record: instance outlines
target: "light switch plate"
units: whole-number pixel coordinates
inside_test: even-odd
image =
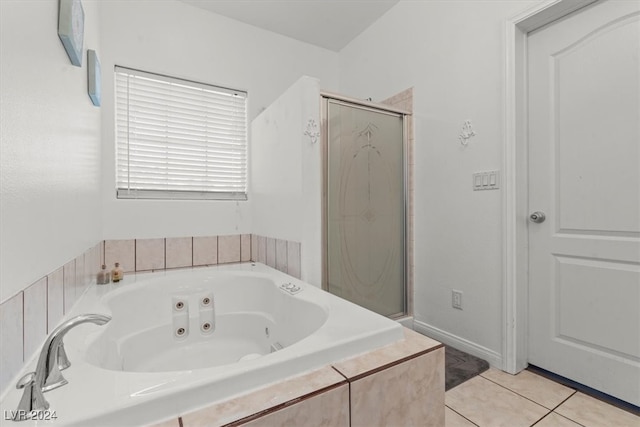
[[[487,190],[495,190],[500,188],[500,171],[485,171],[483,172],[478,172],[473,174],[473,178],[472,185],[474,191]]]

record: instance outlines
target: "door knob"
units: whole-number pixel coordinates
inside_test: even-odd
[[[535,223],[540,223],[544,222],[546,217],[545,216],[544,212],[538,211],[534,212],[529,216],[530,220]]]

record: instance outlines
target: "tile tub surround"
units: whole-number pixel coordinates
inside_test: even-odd
[[[103,244],[100,242],[47,275],[37,280],[22,291],[0,304],[0,394],[14,385],[16,378],[14,378],[27,362],[38,353],[48,334],[54,329],[65,314],[71,310],[74,304],[93,281],[102,264],[103,254]]]
[[[235,426],[264,425],[275,426],[298,425],[357,426],[410,425],[431,426],[443,426],[445,414],[444,393],[444,349],[442,344],[405,328],[405,339],[381,348],[271,385],[252,392],[164,422],[155,426]]]
[[[238,234],[234,235],[204,236],[171,238],[104,240],[104,260],[109,270],[118,261],[125,272],[152,271],[176,268],[183,268],[252,261],[261,262],[299,279],[301,278],[301,246],[299,242],[248,234]]]
[[[255,391],[238,398],[216,404],[201,410],[181,416],[182,427],[188,427],[218,425],[240,425],[260,418],[265,415],[293,405],[310,397],[341,387],[347,387],[347,380],[335,370],[329,366],[295,377]]]
[[[206,266],[229,263],[236,263],[250,260],[251,248],[251,234],[237,234],[236,235],[204,236],[165,238],[104,240],[105,263],[109,269],[113,268],[115,262],[119,262],[125,273],[144,271],[154,271],[178,268],[188,268],[198,266]]]
[[[251,245],[252,249],[251,256],[251,261],[260,262],[296,278],[301,279],[301,244],[298,242],[258,235],[251,235]]]

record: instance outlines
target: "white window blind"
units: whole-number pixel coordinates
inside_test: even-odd
[[[247,93],[120,67],[115,67],[116,99],[116,138],[117,198],[206,199],[246,199],[247,167]]]

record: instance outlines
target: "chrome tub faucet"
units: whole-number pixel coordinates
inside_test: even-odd
[[[110,321],[112,317],[98,314],[86,314],[77,316],[65,322],[56,328],[49,336],[45,342],[39,356],[35,371],[25,375],[18,381],[16,388],[25,390],[13,418],[14,421],[22,421],[30,418],[35,413],[49,409],[49,404],[42,394],[69,383],[62,375],[61,370],[68,368],[70,364],[64,348],[63,338],[68,331],[83,323],[93,323],[97,325],[103,325]]]

